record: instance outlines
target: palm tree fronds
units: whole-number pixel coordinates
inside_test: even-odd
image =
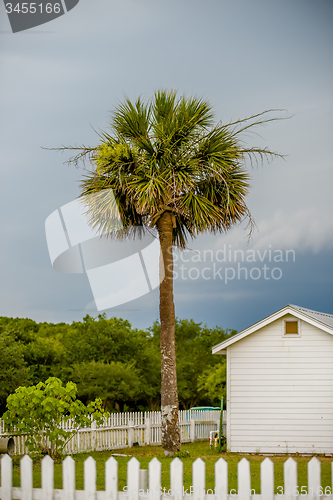
[[[250,161],[250,166],[284,156],[267,148],[247,147],[241,139],[241,135],[254,127],[285,118],[270,115],[284,110],[271,109],[227,124],[213,124],[214,113],[209,103],[197,97],[178,97],[176,90],[157,90],[150,101],[144,103],[140,97],[134,102],[127,99],[116,107],[111,117],[111,132],[98,134],[101,142],[97,147],[74,147],[57,149],[80,151],[69,161],[75,164],[87,157],[95,168],[81,181],[81,195],[89,201],[86,205],[91,224],[102,234],[109,232],[112,237],[117,233],[115,215],[116,211],[120,215],[124,232],[135,226],[155,227],[165,211],[172,213],[174,243],[184,248],[188,237],[193,237],[201,231],[224,232],[234,224],[245,218],[249,220],[250,228],[254,227],[249,210],[244,200],[249,189],[249,175],[245,169],[246,160]]]

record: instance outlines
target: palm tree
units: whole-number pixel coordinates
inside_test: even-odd
[[[111,133],[102,133],[100,145],[93,148],[59,148],[81,150],[71,161],[75,162],[88,156],[94,167],[81,182],[81,196],[102,193],[111,189],[114,196],[107,203],[106,198],[91,197],[96,201],[87,208],[91,215],[91,222],[99,231],[112,236],[116,235],[109,221],[114,210],[112,199],[116,202],[122,217],[123,230],[122,236],[129,236],[138,225],[145,230],[156,229],[159,237],[165,279],[160,283],[161,365],[161,388],[162,444],[166,454],[171,454],[180,449],[175,344],[175,313],[173,293],[173,247],[184,249],[189,238],[194,238],[200,233],[209,232],[214,234],[227,231],[233,225],[247,217],[252,228],[252,218],[244,200],[249,188],[249,176],[244,167],[246,159],[254,160],[282,156],[269,150],[254,147],[248,148],[241,142],[239,134],[252,127],[279,118],[269,118],[268,111],[226,125],[213,123],[214,119],[212,108],[208,102],[196,97],[178,97],[175,91],[160,90],[156,92],[151,100],[145,103],[139,97],[134,103],[127,99],[114,110],[111,121]]]

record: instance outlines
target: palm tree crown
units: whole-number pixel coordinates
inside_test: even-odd
[[[245,199],[249,186],[249,176],[244,167],[246,156],[256,155],[278,155],[265,149],[243,147],[239,134],[250,125],[235,127],[243,124],[244,120],[225,125],[213,125],[213,115],[211,107],[207,102],[195,97],[177,97],[175,91],[158,91],[151,102],[145,103],[139,98],[134,104],[128,99],[115,110],[111,121],[112,134],[102,133],[102,143],[92,151],[92,158],[97,168],[82,181],[82,196],[111,188],[120,211],[125,229],[135,226],[155,227],[161,215],[167,210],[171,215],[173,228],[173,244],[185,249],[187,239],[205,231],[216,233],[225,231],[249,214]],[[110,206],[105,204],[91,209],[92,216],[98,212],[95,223],[100,231],[110,232],[110,226],[104,226],[109,219]],[[251,122],[251,126],[271,120],[262,119]]]

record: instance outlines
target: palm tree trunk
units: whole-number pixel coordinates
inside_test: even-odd
[[[161,405],[162,427],[162,445],[164,449],[164,453],[168,455],[180,450],[181,445],[180,438],[180,432],[178,416],[178,401],[175,344],[175,311],[173,297],[173,266],[172,243],[172,220],[170,212],[164,212],[157,224],[163,261],[164,273],[164,278],[160,285],[160,303],[159,308],[160,312],[161,334],[160,338],[161,350]]]

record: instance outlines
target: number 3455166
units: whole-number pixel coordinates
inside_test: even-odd
[[[40,3],[21,2],[17,3],[6,3],[5,5],[7,14],[14,13],[28,14],[27,13],[33,14],[36,13],[46,13],[50,14],[55,12],[56,14],[61,12],[61,7],[60,3],[51,4],[51,3],[44,4]]]

